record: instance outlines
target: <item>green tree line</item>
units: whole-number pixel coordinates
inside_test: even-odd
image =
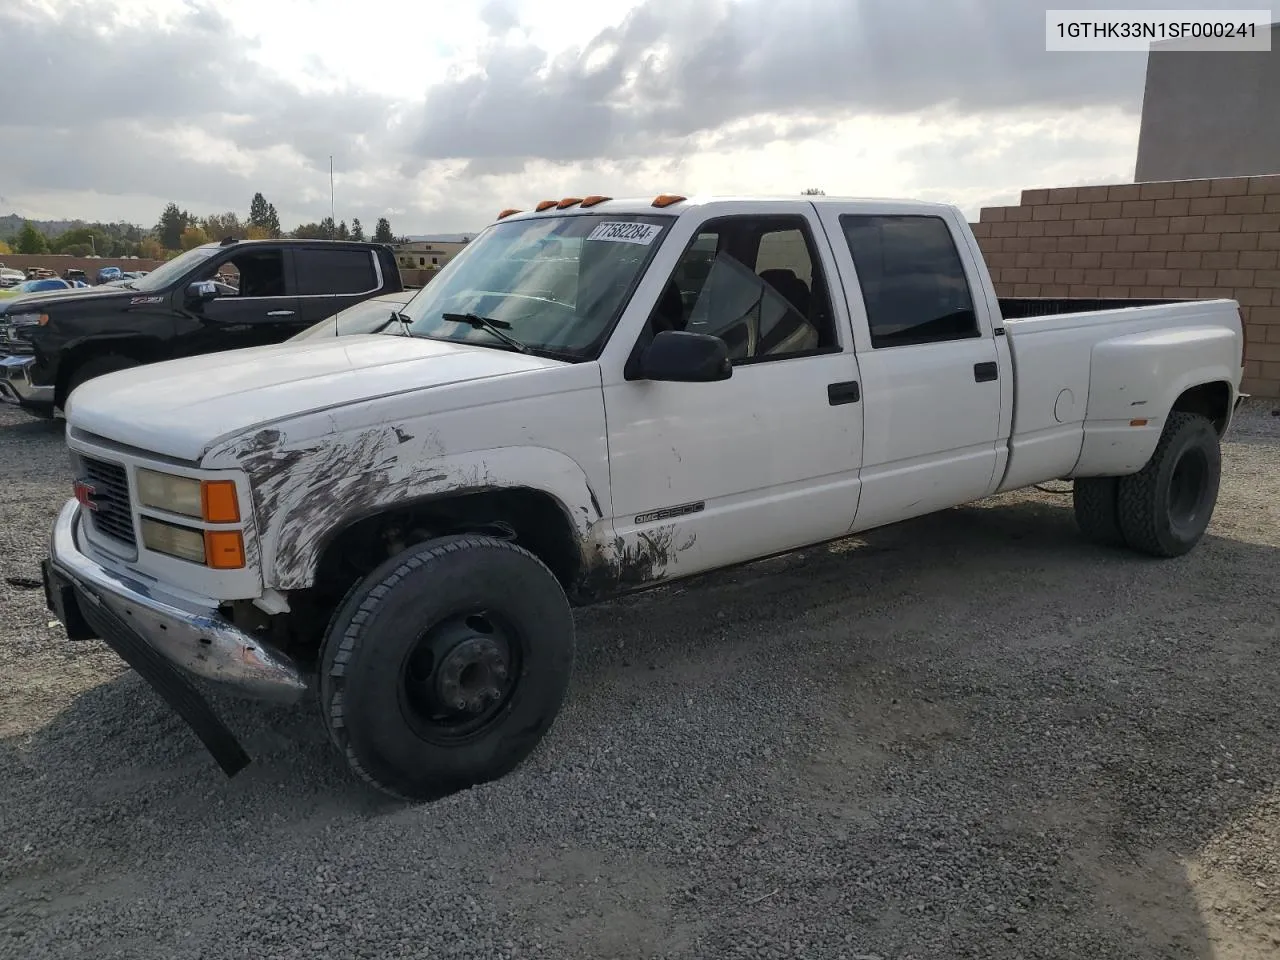
[[[260,192],[254,194],[246,218],[232,211],[204,216],[193,215],[172,202],[166,205],[155,225],[149,231],[137,225],[92,223],[69,230],[55,237],[46,237],[31,221],[26,221],[8,246],[14,253],[25,254],[51,253],[78,256],[126,257],[133,256],[149,259],[165,259],[204,243],[231,237],[238,239],[272,239],[286,237],[301,239],[366,240],[365,228],[358,218],[353,218],[349,226],[345,219],[336,224],[331,216],[317,222],[300,224],[291,231],[283,231],[276,209]],[[375,242],[392,243],[404,240],[394,235],[387,217],[379,217],[376,222],[372,237]]]

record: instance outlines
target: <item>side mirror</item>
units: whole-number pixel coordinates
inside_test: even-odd
[[[187,295],[190,300],[205,303],[213,300],[218,297],[218,289],[216,284],[212,281],[201,281],[191,283],[187,290]]]
[[[659,332],[640,356],[640,374],[644,379],[671,382],[711,382],[729,379],[733,373],[726,343],[720,338],[706,334],[669,330]]]

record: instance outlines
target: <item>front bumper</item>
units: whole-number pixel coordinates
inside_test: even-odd
[[[153,686],[188,723],[229,776],[249,762],[233,736],[219,720],[191,680],[199,677],[259,699],[296,704],[308,687],[290,658],[236,627],[219,612],[216,601],[180,596],[153,580],[118,573],[100,565],[80,551],[81,505],[72,499],[61,509],[52,531],[49,558],[42,564],[47,604],[73,639],[100,638]]]
[[[53,408],[55,390],[53,386],[36,385],[32,381],[30,372],[35,363],[35,357],[16,355],[0,357],[0,402],[27,407]]]

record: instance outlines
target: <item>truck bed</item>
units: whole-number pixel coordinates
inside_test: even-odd
[[[1105,476],[1136,472],[1148,458],[1164,425],[1161,415],[1188,386],[1221,380],[1226,391],[1242,364],[1242,325],[1237,302],[1224,299],[1166,300],[1058,298],[1002,298],[998,301],[1005,320],[1015,378],[1009,464],[1000,489],[1015,489],[1046,477]]]
[[[1013,320],[1044,316],[1117,310],[1127,308],[1193,302],[1181,299],[1099,298],[1074,298],[1066,297],[1024,298],[997,298],[1001,315],[1005,320]]]

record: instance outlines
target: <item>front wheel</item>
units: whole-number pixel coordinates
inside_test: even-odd
[[[1140,472],[1120,478],[1118,490],[1118,518],[1126,541],[1131,548],[1157,557],[1173,557],[1185,554],[1198,543],[1208,526],[1216,504],[1221,474],[1221,449],[1216,429],[1206,417],[1175,411],[1169,417],[1152,457]]]
[[[331,623],[321,650],[319,698],[330,735],[356,773],[380,790],[403,799],[429,800],[506,775],[526,758],[551,727],[567,692],[574,659],[574,624],[566,596],[554,576],[534,555],[510,542],[472,535],[427,542],[406,550],[371,573],[349,595]]]

